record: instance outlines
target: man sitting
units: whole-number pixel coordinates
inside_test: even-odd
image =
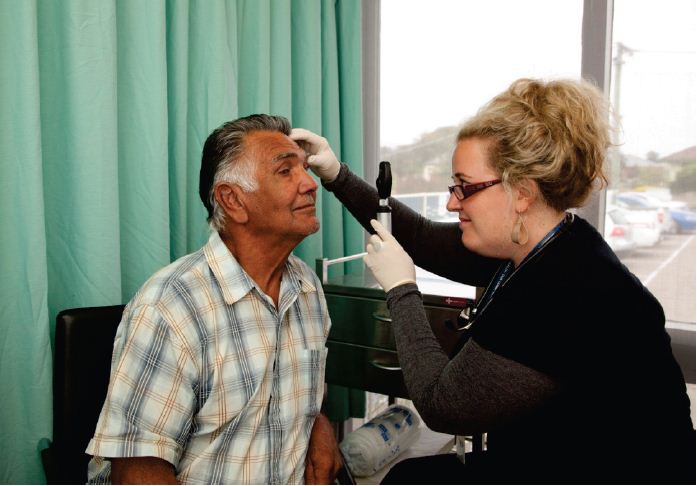
[[[289,136],[290,126],[286,118],[263,115],[253,115],[223,124],[209,136],[203,148],[199,194],[208,211],[208,221],[213,230],[206,246],[154,273],[126,307],[115,340],[109,391],[87,453],[93,455],[88,471],[90,483],[142,483],[275,484],[326,483],[332,480],[341,462],[331,425],[320,412],[324,389],[325,343],[331,325],[320,281],[310,268],[290,252],[307,236],[319,230],[315,209],[317,184],[307,171],[306,155]]]

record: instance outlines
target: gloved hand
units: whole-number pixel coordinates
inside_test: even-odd
[[[383,225],[376,220],[369,221],[378,234],[370,236],[370,243],[366,246],[367,255],[362,258],[377,280],[386,292],[399,285],[407,283],[416,283],[415,268],[411,258],[393,236]]]
[[[308,154],[307,160],[313,172],[325,182],[330,182],[337,178],[340,168],[340,164],[326,139],[308,130],[300,128],[293,128],[290,134],[290,138],[297,142],[299,146],[305,150]]]

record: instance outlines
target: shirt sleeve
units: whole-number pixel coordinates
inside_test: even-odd
[[[196,372],[190,355],[155,306],[146,305],[130,309],[117,331],[115,341],[110,384],[93,439],[89,443],[86,453],[105,458],[154,456],[166,460],[176,467],[189,434],[195,409],[194,379]]]
[[[490,431],[494,427],[528,414],[559,393],[559,384],[549,376],[487,350],[470,339],[452,359],[448,358],[434,335],[428,322],[417,286],[412,283],[393,288],[387,295],[399,359],[409,394],[423,420],[431,429],[447,433],[466,435]]]

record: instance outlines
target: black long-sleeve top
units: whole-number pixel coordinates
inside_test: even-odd
[[[521,480],[568,482],[565,472],[575,469],[581,481],[621,482],[630,477],[639,482],[666,475],[665,469],[691,463],[694,478],[694,434],[684,380],[671,350],[662,308],[646,288],[622,265],[594,228],[577,216],[561,234],[503,285],[470,329],[471,337],[451,360],[442,350],[429,325],[416,284],[399,285],[387,294],[397,349],[409,394],[425,422],[434,430],[457,434],[488,432],[488,454],[494,464],[519,471]],[[418,266],[458,282],[485,287],[502,261],[480,256],[464,248],[458,224],[431,222],[393,199],[392,228],[394,235]],[[378,192],[343,166],[336,180],[325,184],[368,231],[378,203]],[[640,477],[625,470],[637,461],[646,463]],[[655,449],[645,443],[648,438],[662,445]],[[540,469],[539,457],[546,458]]]

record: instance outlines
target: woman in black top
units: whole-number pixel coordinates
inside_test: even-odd
[[[386,292],[398,353],[409,394],[426,424],[433,430],[462,435],[487,432],[487,452],[458,461],[453,455],[414,459],[397,464],[384,480],[388,483],[695,483],[695,437],[684,379],[671,351],[661,304],[619,260],[592,226],[566,210],[583,205],[596,181],[605,182],[602,167],[610,143],[606,107],[601,94],[587,82],[542,81],[522,79],[487,104],[460,129],[452,161],[453,184],[447,209],[458,213],[460,223],[432,223],[393,199],[392,229],[394,236],[373,220],[378,200],[376,191],[338,162],[324,138],[298,128],[290,135],[308,150],[308,164],[365,228],[376,229],[364,260]],[[469,317],[461,349],[451,358],[441,349],[430,328],[415,281],[414,264],[455,281],[487,288]]]

